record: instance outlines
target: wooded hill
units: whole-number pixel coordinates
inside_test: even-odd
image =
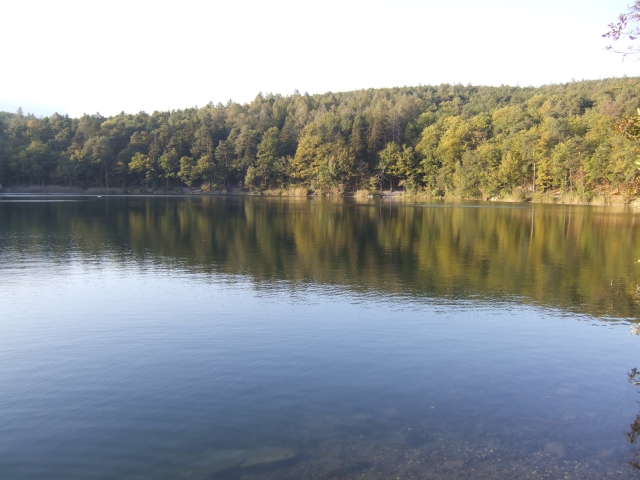
[[[339,194],[356,191],[401,190],[465,198],[495,198],[562,195],[587,201],[598,194],[619,194],[630,199],[638,193],[640,144],[614,132],[616,123],[640,107],[640,78],[620,78],[533,87],[485,87],[449,85],[375,89],[317,95],[259,95],[249,104],[228,103],[163,112],[124,114],[106,118],[98,114],[73,118],[56,114],[42,118],[24,114],[0,112],[0,183],[5,186],[57,185],[84,188],[94,187],[132,191],[143,188],[159,191],[179,191],[186,186],[199,187],[202,191],[229,190],[272,191],[276,189]]]

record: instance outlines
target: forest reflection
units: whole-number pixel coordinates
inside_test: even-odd
[[[298,198],[288,199],[257,197],[134,197],[80,198],[80,202],[8,202],[6,196],[0,202],[0,255],[15,253],[46,253],[49,259],[63,263],[75,258],[103,258],[125,263],[132,261],[194,272],[249,276],[259,283],[279,280],[337,285],[374,294],[459,299],[518,300],[602,317],[627,318],[637,317],[639,297],[636,292],[640,253],[634,210],[598,207],[502,204],[450,204],[414,205],[403,203]]]

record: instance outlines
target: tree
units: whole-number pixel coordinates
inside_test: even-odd
[[[380,151],[378,157],[379,157],[378,168],[383,176],[388,175],[391,177],[397,176],[397,165],[399,162],[402,155],[402,151],[398,144],[394,142],[389,142],[384,149]],[[388,178],[389,182],[390,192],[393,192],[393,182],[392,178]]]
[[[422,133],[420,141],[416,147],[416,151],[421,155],[422,159],[420,163],[420,172],[423,176],[423,182],[430,191],[438,191],[438,173],[441,166],[441,161],[437,153],[437,148],[442,132],[439,125],[435,124],[425,127]]]
[[[78,186],[78,176],[84,173],[86,179],[86,171],[88,158],[88,154],[82,150],[75,150],[75,152],[70,155],[69,160],[69,167],[70,173],[74,177],[76,189]]]
[[[187,186],[191,188],[194,182],[200,177],[200,173],[198,170],[197,164],[192,157],[184,156],[180,159],[180,170],[178,173],[178,175]]]
[[[152,184],[155,173],[154,165],[153,164],[152,159],[148,156],[138,152],[132,158],[129,164],[129,168],[131,172],[138,173],[142,177],[142,181],[150,185]]]
[[[178,171],[180,167],[179,155],[176,149],[172,149],[168,152],[166,152],[159,157],[158,163],[162,171],[162,176],[165,180],[165,190],[168,191],[169,185],[169,179],[174,178],[178,175]]]
[[[610,23],[608,26],[609,30],[601,36],[608,38],[616,42],[622,40],[630,43],[622,50],[614,49],[611,44],[606,47],[606,49],[615,53],[621,54],[624,61],[628,56],[636,60],[640,60],[640,46],[636,42],[640,36],[640,0],[635,0],[633,4],[629,5],[626,13],[620,14],[616,23]],[[637,113],[623,117],[615,126],[615,133],[624,135],[629,139],[635,141],[640,140],[640,109],[637,109]],[[636,164],[637,168],[640,169],[640,160]]]
[[[263,94],[250,104],[233,103],[149,114],[87,115],[74,119],[57,115],[41,118],[23,113],[0,112],[0,182],[4,184],[57,183],[82,187],[125,187],[129,182],[167,190],[174,184],[220,184],[225,188],[239,180],[263,189],[284,185],[334,193],[357,189],[384,178],[384,184],[425,191],[432,194],[487,198],[519,192],[536,184],[542,190],[574,191],[586,199],[593,193],[604,194],[640,191],[640,170],[635,169],[636,150],[640,148],[640,116],[635,113],[640,104],[640,81],[630,78],[576,82],[532,88],[448,85],[365,90],[332,94],[279,96]],[[637,15],[624,17],[625,26],[613,26],[622,33],[636,24]],[[383,154],[389,142],[395,145]],[[194,159],[181,163],[182,158]]]
[[[394,174],[400,178],[399,185],[403,187],[406,191],[415,192],[418,188],[419,184],[417,180],[417,165],[415,153],[413,148],[403,145],[403,150],[396,163]]]
[[[192,153],[199,156],[197,163],[199,172],[208,180],[208,187],[209,191],[213,189],[214,178],[216,175],[215,151],[214,142],[209,130],[203,124],[195,133],[193,141]]]
[[[217,161],[218,168],[218,172],[223,182],[223,186],[226,186],[227,177],[229,174],[229,170],[235,158],[235,150],[233,145],[229,141],[221,140],[215,150],[215,157]]]
[[[640,45],[634,43],[640,36],[640,0],[636,0],[628,8],[626,13],[620,14],[617,22],[608,24],[609,31],[601,35],[605,38],[611,39],[615,42],[621,41],[625,42],[629,42],[625,49],[621,50],[614,49],[612,44],[608,45],[605,49],[622,55],[625,60],[625,58],[630,57],[636,60],[640,60]]]
[[[272,127],[264,133],[261,141],[258,145],[257,150],[257,157],[250,179],[249,170],[245,182],[246,184],[252,186],[256,179],[262,179],[262,188],[266,189],[269,180],[275,172],[275,166],[278,158],[280,145],[279,134],[277,127]]]
[[[26,156],[30,172],[30,176],[37,178],[44,188],[44,176],[48,161],[50,158],[51,154],[47,146],[42,142],[34,139],[26,149]]]
[[[101,175],[104,175],[105,183],[107,190],[109,190],[109,172],[112,155],[112,151],[109,138],[105,136],[98,136],[90,139],[90,141],[85,144],[85,149],[91,158],[91,163],[96,166],[101,170]]]
[[[323,141],[321,137],[313,133],[313,129],[308,125],[303,132],[292,165],[292,177],[304,183],[315,190],[324,191],[344,192],[349,179],[353,176],[355,159],[345,142],[340,139],[333,141]]]
[[[237,156],[236,168],[241,169],[247,168],[254,163],[256,153],[257,141],[257,133],[245,124],[240,131],[235,141],[235,152]]]
[[[212,155],[204,155],[198,159],[197,164],[197,170],[199,174],[203,179],[207,181],[207,191],[212,191],[214,183],[214,179],[217,173],[216,169],[216,165],[214,161]],[[203,186],[204,190],[204,183]]]

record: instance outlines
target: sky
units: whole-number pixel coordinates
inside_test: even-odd
[[[211,102],[250,102],[259,92],[288,95],[296,91],[313,93],[424,84],[455,83],[481,85],[538,85],[576,80],[639,75],[640,64],[603,50],[609,42],[601,36],[626,8],[628,0],[331,0],[315,1],[295,0],[155,1],[137,0],[98,2],[50,0],[44,1],[1,0],[0,41],[2,48],[0,80],[0,110],[13,111],[20,107],[37,115],[49,115],[55,111],[73,116],[98,112],[106,116],[118,113],[186,108]]]

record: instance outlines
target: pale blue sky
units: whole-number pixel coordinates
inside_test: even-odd
[[[420,0],[331,0],[317,2],[282,0],[190,1],[123,1],[99,2],[73,1],[19,2],[14,0],[3,5],[3,25],[0,31],[4,66],[0,81],[0,110],[14,111],[19,105],[38,114],[49,114],[55,110],[77,116],[86,113],[114,114],[122,110],[129,112],[175,109],[221,101],[250,101],[259,91],[289,94],[296,90],[310,93],[408,85],[450,83],[530,85],[639,74],[640,64],[604,51],[606,26],[626,9],[626,0],[481,0],[442,1]]]

